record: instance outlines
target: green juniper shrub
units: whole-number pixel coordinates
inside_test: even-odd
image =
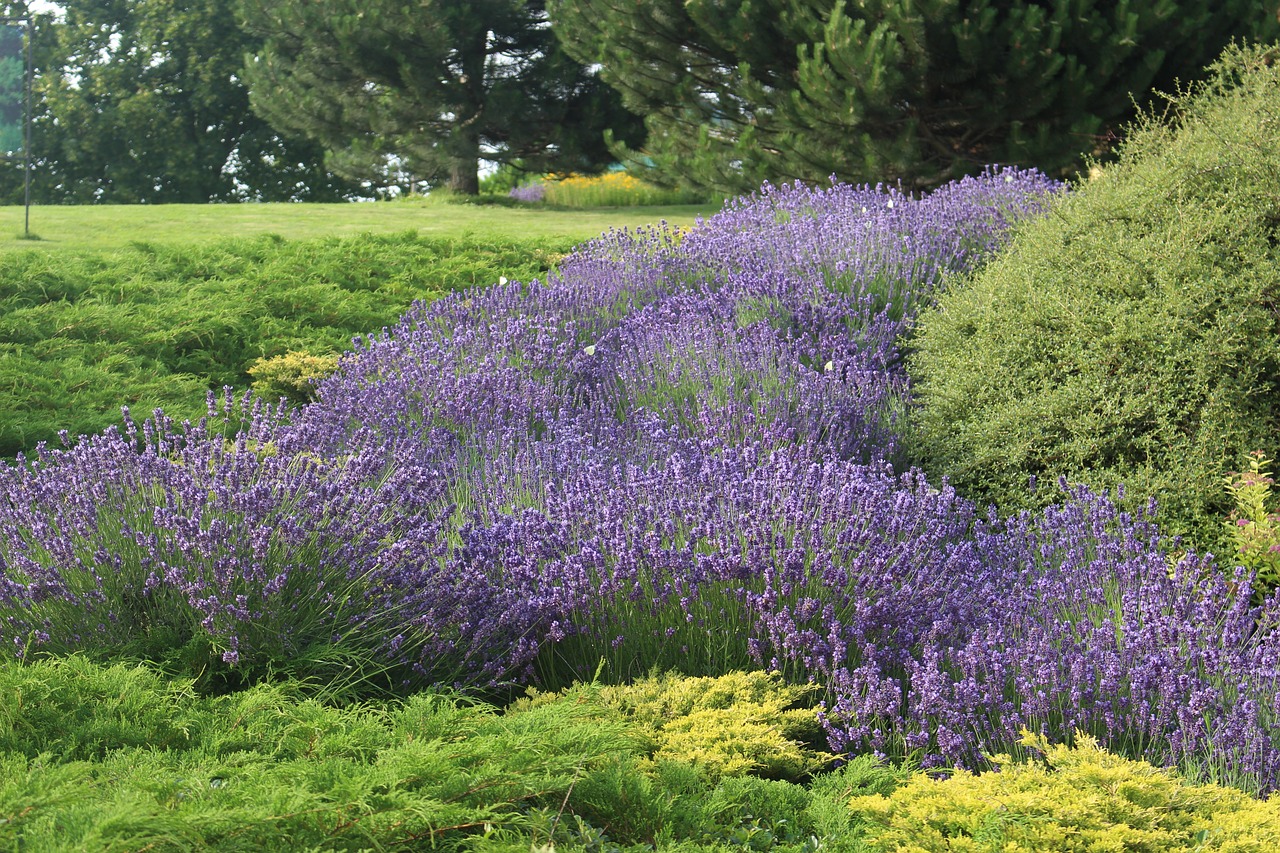
[[[702,810],[696,807],[697,795],[703,793],[707,783],[696,777],[692,786],[681,785],[677,778],[674,790],[661,775],[647,772],[636,759],[629,757],[601,768],[596,772],[577,781],[567,804],[574,814],[612,838],[652,839],[673,823],[687,828],[697,825],[703,818]]]
[[[200,697],[187,679],[168,683],[143,669],[72,660],[0,664],[0,682],[18,702],[7,703],[0,719],[0,849],[63,850],[459,849],[475,837],[521,838],[527,851],[543,825],[536,816],[562,811],[575,785],[605,768],[622,766],[640,750],[628,724],[596,700],[591,687],[569,691],[555,700],[510,713],[448,692],[418,694],[398,704],[333,706],[307,696],[300,684],[263,684],[223,697]],[[591,826],[569,814],[556,824],[586,837]]]
[[[1066,850],[1270,851],[1280,842],[1280,803],[1259,801],[1232,787],[1196,784],[1170,770],[1111,754],[1080,732],[1070,748],[1024,733],[1022,758],[992,757],[1000,772],[929,774],[858,755],[834,771],[809,776],[802,784],[747,775],[741,767],[712,779],[701,762],[670,756],[654,761],[655,728],[697,711],[697,693],[746,713],[751,698],[779,693],[767,676],[737,673],[726,679],[648,679],[627,702],[625,689],[588,685],[522,700],[504,710],[448,690],[379,703],[333,703],[295,682],[260,684],[228,696],[200,696],[190,679],[167,680],[146,667],[97,664],[75,657],[0,665],[0,689],[13,700],[0,705],[0,849],[62,851],[319,849],[374,850],[752,851],[861,853],[884,850],[1055,853]]]
[[[861,849],[855,840],[856,814],[847,806],[852,797],[877,795],[888,797],[914,777],[915,769],[910,763],[890,764],[872,755],[858,755],[851,758],[835,770],[815,776],[808,787],[810,796],[803,819],[817,837],[829,840],[828,848],[836,851]]]
[[[1237,457],[1275,434],[1280,405],[1280,144],[1280,47],[1232,47],[1210,70],[1208,83],[1169,98],[1168,115],[1144,119],[1121,147],[1118,160],[1056,202],[1048,216],[1024,225],[1008,249],[968,281],[952,281],[914,329],[908,364],[919,405],[916,454],[932,477],[947,476],[961,493],[1009,511],[1056,500],[1059,477],[1106,489],[1125,482],[1134,502],[1157,496],[1167,528],[1201,549],[1222,550],[1228,501],[1220,478]]]
[[[0,754],[20,755],[32,760],[43,752],[55,753],[60,761],[91,760],[126,747],[185,748],[199,735],[189,708],[195,695],[188,681],[165,679],[152,668],[120,663],[106,666],[95,664],[78,654],[26,666],[9,663],[0,666],[0,729]]]
[[[747,847],[758,847],[777,842],[798,842],[813,835],[813,827],[808,820],[806,811],[810,801],[810,794],[804,787],[786,781],[763,779],[751,776],[735,776],[722,779],[710,796],[706,807],[707,813],[715,817],[717,824],[730,826],[731,839]]]
[[[299,376],[287,376],[291,351],[321,356],[350,349],[352,338],[390,326],[416,300],[431,300],[453,291],[494,283],[503,276],[522,281],[543,277],[574,244],[571,239],[530,241],[423,237],[406,233],[293,241],[272,237],[225,240],[203,245],[156,245],[139,242],[117,252],[54,255],[31,251],[0,253],[0,413],[0,457],[32,450],[39,441],[57,442],[58,431],[90,435],[119,422],[122,405],[144,415],[159,407],[178,422],[204,415],[206,391],[250,385],[252,367],[276,373],[273,380],[303,382],[310,367],[298,364]],[[306,396],[296,388],[281,389],[269,376],[265,393],[283,392],[296,401]]]
[[[810,790],[792,783],[726,773],[712,780],[703,766],[674,758],[653,760],[654,731],[592,684],[519,702],[504,710],[450,691],[428,691],[397,701],[351,702],[316,696],[310,686],[292,681],[259,684],[225,696],[201,696],[192,679],[165,679],[146,666],[97,664],[73,655],[65,659],[0,663],[0,686],[13,701],[0,708],[0,849],[47,850],[317,849],[564,850],[845,850],[851,793],[891,791],[893,772],[860,759],[832,775],[815,777]],[[740,674],[722,684],[662,682],[672,697],[702,691],[716,694],[766,692],[779,690]],[[694,704],[680,699],[662,705],[662,719],[669,722]]]

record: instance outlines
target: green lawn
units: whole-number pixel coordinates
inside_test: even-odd
[[[208,242],[226,238],[273,234],[292,240],[337,236],[415,232],[423,236],[531,239],[550,238],[589,239],[610,228],[634,227],[663,220],[675,225],[690,226],[698,216],[708,216],[717,211],[719,205],[636,207],[576,210],[434,203],[425,198],[388,202],[333,204],[148,205],[60,206],[33,207],[30,212],[30,230],[39,240],[24,240],[24,209],[19,206],[0,206],[0,251],[35,249],[47,251],[104,251],[139,242],[155,244]]]

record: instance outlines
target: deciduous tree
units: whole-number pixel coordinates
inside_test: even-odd
[[[325,171],[322,149],[306,139],[284,137],[251,111],[242,75],[245,52],[255,50],[255,41],[235,24],[231,0],[68,0],[58,15],[36,15],[32,57],[36,66],[32,152],[36,166],[33,190],[37,199],[48,202],[198,202],[242,200],[338,199],[355,188]],[[9,164],[3,179],[7,185],[21,185],[18,165]],[[9,13],[25,13],[22,4],[9,4]]]

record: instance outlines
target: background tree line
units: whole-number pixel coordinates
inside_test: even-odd
[[[1276,0],[1201,0],[997,2],[986,0],[243,0],[66,0],[58,12],[35,13],[34,199],[47,203],[338,200],[412,177],[465,194],[476,193],[481,158],[531,170],[592,171],[619,159],[658,184],[739,193],[771,180],[893,182],[924,188],[999,161],[1070,175],[1086,154],[1104,152],[1149,92],[1191,80],[1232,38],[1271,39],[1280,35]],[[21,198],[21,169],[11,161],[0,165],[0,198],[11,203]],[[7,2],[8,16],[28,14],[26,2]]]

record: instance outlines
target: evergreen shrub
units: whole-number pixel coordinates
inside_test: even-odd
[[[813,747],[824,738],[811,705],[816,689],[813,685],[786,684],[778,673],[736,671],[717,677],[682,677],[674,673],[640,679],[632,683],[600,688],[600,700],[647,734],[651,742],[651,761],[690,764],[710,780],[749,774],[778,779],[800,780],[829,764],[836,757]],[[535,694],[515,706],[543,704],[557,694]]]
[[[1007,251],[966,281],[954,280],[918,321],[909,366],[919,404],[917,453],[932,476],[946,475],[961,493],[1009,511],[1058,499],[1053,484],[1060,476],[1106,490],[1124,481],[1135,501],[1157,496],[1167,529],[1219,551],[1229,502],[1222,476],[1245,451],[1272,445],[1280,412],[1280,143],[1280,48],[1232,47],[1211,68],[1208,82],[1170,97],[1167,115],[1145,118],[1119,150],[1119,161],[1059,199],[1049,215],[1024,226]],[[1028,489],[1033,477],[1050,488]]]
[[[1050,746],[1040,737],[1026,736],[1023,743],[1043,754],[1039,759],[1018,762],[997,755],[1000,771],[975,775],[962,770],[941,781],[921,772],[889,794],[854,795],[849,801],[862,850],[1028,853],[1044,851],[1272,851],[1280,837],[1280,801],[1261,802],[1237,790],[1213,785],[1194,785],[1161,768],[1110,754],[1088,736],[1078,735],[1075,747]]]
[[[315,384],[333,373],[337,368],[338,356],[332,353],[318,355],[302,351],[290,351],[284,354],[256,360],[246,370],[252,380],[252,390],[265,399],[271,401],[283,398],[294,404],[300,404],[315,401]]]
[[[397,701],[353,702],[294,679],[262,683],[228,695],[202,696],[191,679],[162,676],[149,666],[101,665],[75,655],[26,663],[0,660],[0,691],[11,700],[0,705],[0,850],[295,850],[680,850],[845,850],[853,815],[845,804],[853,794],[889,794],[911,774],[862,757],[806,786],[736,774],[710,780],[702,768],[678,759],[650,761],[652,734],[616,700],[628,689],[582,685],[502,709],[447,689],[425,691]],[[739,674],[709,685],[717,705],[736,695],[746,716],[753,708],[745,693],[786,694],[771,678]],[[650,698],[658,685],[671,697],[697,693],[709,680],[664,678],[636,688]],[[662,706],[668,722],[692,704],[682,699]]]

